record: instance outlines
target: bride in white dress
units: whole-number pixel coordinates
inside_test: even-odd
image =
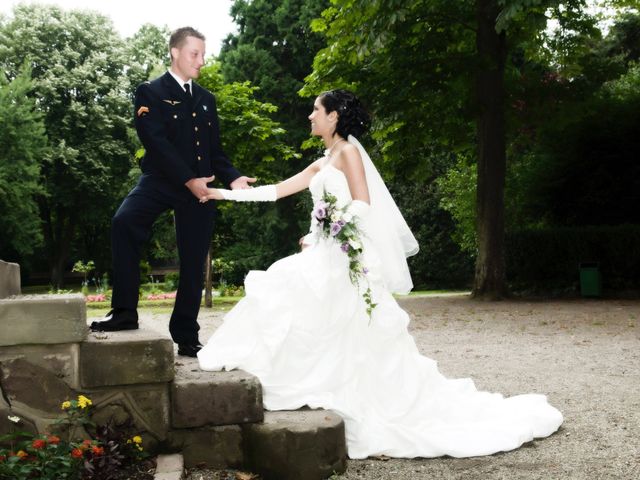
[[[319,95],[310,116],[312,134],[321,136],[328,148],[324,156],[296,175],[278,184],[237,191],[211,189],[208,198],[242,201],[269,201],[309,188],[315,203],[310,232],[303,240],[303,251],[275,262],[265,271],[250,271],[245,280],[246,296],[224,317],[224,322],[198,354],[202,370],[242,369],[257,376],[263,386],[264,404],[268,410],[292,410],[306,406],[333,410],[344,418],[349,456],[355,459],[378,455],[407,458],[440,456],[469,457],[511,450],[535,438],[550,436],[563,423],[562,413],[548,404],[545,395],[530,394],[504,398],[501,394],[478,391],[471,379],[446,379],[438,370],[436,362],[420,354],[408,330],[409,318],[393,298],[392,293],[408,293],[412,285],[405,257],[416,253],[419,247],[365,150],[356,139],[366,128],[369,119],[354,95],[339,89]],[[323,230],[320,219],[327,193],[335,197],[336,207],[347,211],[342,218],[356,223],[360,232],[356,263],[351,263],[345,245]]]

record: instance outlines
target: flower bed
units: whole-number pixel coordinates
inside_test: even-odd
[[[25,480],[29,479],[56,480],[68,479],[72,480],[112,480],[127,479],[152,480],[154,467],[142,445],[142,438],[138,435],[130,436],[130,425],[116,425],[111,422],[105,425],[96,425],[91,421],[90,412],[93,402],[85,395],[79,395],[76,399],[63,402],[61,408],[65,413],[65,417],[56,421],[52,427],[52,432],[36,435],[28,432],[16,431],[0,437],[0,479]],[[7,418],[18,427],[22,421],[19,417],[11,415]]]

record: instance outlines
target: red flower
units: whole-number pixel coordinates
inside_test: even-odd
[[[100,456],[104,454],[104,448],[102,447],[97,446],[93,446],[91,452],[96,456]]]
[[[45,447],[46,446],[46,442],[44,440],[40,439],[34,439],[32,443],[32,447],[35,449],[41,449]]]
[[[58,444],[61,440],[58,436],[54,435],[48,435],[47,438],[47,442],[53,445],[54,445]]]
[[[0,455],[0,462],[2,462],[6,460],[6,456],[2,455]]]
[[[84,457],[83,456],[83,451],[78,448],[74,448],[71,452],[71,456],[76,459]]]

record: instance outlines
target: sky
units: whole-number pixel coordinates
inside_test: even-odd
[[[111,18],[117,31],[124,37],[130,36],[136,32],[143,23],[150,23],[160,26],[167,25],[170,30],[184,26],[191,26],[204,34],[207,40],[207,56],[211,54],[218,55],[222,41],[228,34],[236,31],[236,27],[229,15],[229,10],[234,0],[189,0],[185,1],[133,0],[0,0],[0,14],[10,16],[14,6],[23,3],[54,4],[66,10],[75,9],[95,10]]]

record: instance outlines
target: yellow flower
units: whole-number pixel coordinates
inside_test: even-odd
[[[79,407],[83,409],[87,407],[88,406],[92,405],[92,401],[88,398],[83,395],[79,395],[78,398],[78,403]]]
[[[143,443],[142,442],[142,438],[139,436],[134,436],[132,439],[134,443],[139,444]]]
[[[71,406],[71,402],[69,401],[65,401],[61,404],[61,408],[64,410],[69,409]]]

